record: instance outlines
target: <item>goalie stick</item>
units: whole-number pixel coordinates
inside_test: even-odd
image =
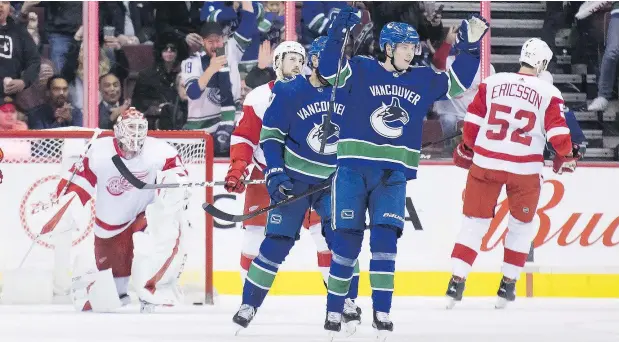
[[[217,208],[213,204],[205,203],[202,206],[206,212],[216,218],[230,222],[241,222],[262,214],[280,206],[293,202],[303,197],[308,196],[317,192],[328,188],[331,186],[330,182],[325,182],[313,187],[302,193],[279,202],[257,210],[247,214],[237,215],[227,213]],[[460,136],[462,132],[457,133],[457,134],[443,138],[439,140],[422,144],[422,148],[437,144],[454,138]],[[416,229],[421,230],[421,224],[419,220],[414,207],[411,202],[412,212],[414,217],[412,217],[413,223]]]
[[[119,155],[114,155],[112,158],[112,162],[123,177],[133,186],[138,189],[157,189],[168,188],[191,187],[209,187],[222,186],[226,184],[226,181],[200,182],[172,183],[158,184],[152,184],[146,183],[136,177],[127,167]],[[265,180],[248,180],[242,182],[247,185],[252,184],[263,184]]]

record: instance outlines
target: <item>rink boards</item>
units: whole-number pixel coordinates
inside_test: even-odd
[[[538,233],[535,240],[535,249],[518,284],[519,296],[552,297],[619,297],[619,181],[619,168],[613,164],[583,164],[574,175],[556,176],[549,167],[544,169],[544,184],[535,223]],[[450,274],[450,255],[461,221],[462,192],[465,185],[466,171],[447,163],[427,162],[420,167],[417,180],[409,182],[407,186],[407,210],[405,230],[399,242],[395,282],[395,295],[443,296]],[[304,230],[300,239],[281,268],[271,293],[287,295],[325,294],[325,290],[316,263],[316,249],[312,239]],[[508,213],[503,192],[490,230],[484,239],[482,249],[467,283],[467,296],[491,296],[496,294],[503,255],[502,236],[507,226]],[[240,294],[242,289],[238,269],[243,232],[238,225],[216,221],[214,232],[214,283],[219,294]],[[15,268],[32,242],[30,235],[45,219],[40,217],[33,221],[34,215],[10,215],[0,228],[3,237],[0,243],[0,270]],[[202,284],[204,264],[204,216],[199,208],[204,193],[194,191],[192,206],[194,228],[190,233],[189,256],[182,281],[191,284]],[[46,193],[55,185],[55,181],[48,180],[32,189],[32,184],[23,184],[19,181],[7,182],[18,170],[5,163],[2,167],[6,183],[0,185],[0,208],[9,212],[19,211],[25,205],[32,210],[33,204],[25,200],[28,191]],[[241,213],[243,209],[243,196],[228,194],[221,188],[215,188],[215,206],[232,213]],[[92,235],[87,229],[90,213],[86,212],[81,223],[84,227],[74,238],[73,256],[87,255],[92,248]],[[370,295],[367,271],[369,263],[368,231],[360,258],[361,274],[360,295]],[[37,244],[27,264],[33,266],[48,263],[51,253],[47,246]],[[227,163],[215,163],[214,168],[214,180],[223,179],[228,168]],[[43,165],[29,171],[33,179],[42,179],[51,172]],[[8,192],[21,199],[18,204],[7,205],[5,196]],[[413,224],[415,212],[419,223]]]

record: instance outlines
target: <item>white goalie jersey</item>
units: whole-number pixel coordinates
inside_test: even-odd
[[[155,190],[140,190],[135,188],[123,178],[110,159],[116,154],[123,155],[116,139],[111,137],[106,137],[95,140],[80,166],[76,165],[66,172],[58,186],[58,194],[64,188],[72,174],[74,167],[78,168],[66,192],[67,196],[77,196],[83,205],[96,195],[95,212],[95,235],[102,238],[108,238],[120,234],[133,222],[140,213],[145,212],[148,205],[154,201],[155,195]],[[163,140],[147,137],[144,143],[141,153],[132,159],[123,160],[130,171],[138,178],[147,183],[152,183],[156,182],[157,172],[171,170],[182,176],[188,176],[187,172],[176,149]]]

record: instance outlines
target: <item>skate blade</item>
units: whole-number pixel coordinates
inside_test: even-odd
[[[344,324],[345,325],[345,329],[346,337],[349,337],[355,334],[358,326],[360,325],[360,321],[356,320],[352,320]]]
[[[376,339],[377,342],[385,342],[392,332],[388,330],[377,330]]]
[[[246,329],[246,328],[243,327],[235,323],[233,324],[237,327],[235,327],[234,336],[239,336],[239,335],[242,331]]]
[[[453,309],[458,301],[453,298],[447,296],[447,300],[446,309],[449,310]]]
[[[497,301],[495,304],[495,309],[505,309],[509,301],[504,298],[499,297],[498,296]]]
[[[338,333],[339,332],[333,331],[329,331],[327,335],[327,340],[328,342],[332,342]]]

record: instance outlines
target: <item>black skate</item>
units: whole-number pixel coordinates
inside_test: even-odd
[[[516,280],[504,277],[503,277],[501,281],[500,286],[497,293],[498,297],[497,302],[495,305],[495,309],[502,309],[506,307],[508,302],[513,302],[516,297],[515,292],[515,288]]]
[[[327,315],[325,320],[324,329],[328,331],[329,341],[332,341],[336,334],[336,333],[340,332],[341,328],[341,326],[342,314],[334,312],[327,312]]]
[[[384,312],[379,312],[374,310],[373,315],[373,320],[372,327],[377,330],[377,341],[382,342],[386,340],[388,336],[393,330],[393,324],[389,318],[389,314]]]
[[[446,294],[448,298],[448,302],[446,308],[451,310],[455,305],[456,303],[461,301],[463,297],[463,292],[465,288],[465,281],[467,280],[456,276],[452,276],[451,280],[450,280]]]
[[[353,300],[347,298],[345,301],[344,308],[342,315],[342,319],[346,326],[346,330],[348,335],[349,336],[353,335],[356,331],[357,326],[361,324],[361,309],[356,304]]]
[[[233,318],[233,322],[237,324],[239,327],[235,334],[235,335],[239,333],[242,329],[247,328],[250,323],[254,317],[256,313],[256,308],[247,304],[242,304],[240,308]]]

